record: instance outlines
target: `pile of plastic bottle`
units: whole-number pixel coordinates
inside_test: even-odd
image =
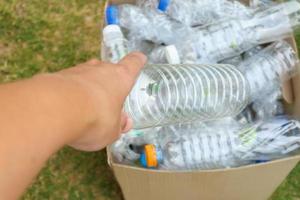
[[[140,51],[148,56],[148,62],[138,78],[124,105],[124,110],[134,121],[134,129],[110,146],[115,162],[154,169],[175,170],[198,170],[227,168],[265,162],[297,154],[300,150],[300,122],[284,113],[282,91],[282,85],[296,74],[299,61],[293,48],[286,40],[300,24],[300,3],[293,1],[278,3],[266,0],[256,1],[248,7],[238,1],[226,0],[137,0],[135,4],[108,5],[106,12],[106,25],[103,31],[102,58],[116,64],[131,51]]]

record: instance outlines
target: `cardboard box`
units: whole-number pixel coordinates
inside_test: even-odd
[[[152,170],[129,166],[114,163],[108,147],[107,151],[108,155],[108,162],[112,169],[120,185],[126,200],[217,200],[264,200],[268,199],[293,168],[295,167],[300,160],[300,155],[274,161],[262,164],[251,165],[237,168],[214,170],[180,171],[162,171]],[[287,103],[286,110],[298,118],[300,115],[300,74],[291,81],[287,82],[284,86],[284,98]],[[111,0],[113,4],[128,3],[134,3],[134,0]],[[297,52],[296,43],[292,36],[286,40],[295,47]],[[244,0],[246,4],[250,1]]]

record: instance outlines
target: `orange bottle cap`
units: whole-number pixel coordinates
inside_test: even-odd
[[[147,163],[147,167],[152,168],[156,168],[158,166],[158,162],[157,158],[156,149],[155,145],[151,144],[149,144],[145,146],[145,154]]]

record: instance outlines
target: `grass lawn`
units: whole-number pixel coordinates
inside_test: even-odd
[[[0,81],[5,82],[29,77],[40,72],[53,72],[76,64],[85,61],[90,58],[99,56],[99,38],[104,1],[94,0],[54,0],[50,1],[32,0],[0,0]],[[51,158],[36,180],[26,193],[23,198],[27,200],[38,199],[69,199],[73,200],[80,199],[84,199],[115,200],[122,199],[120,191],[111,172],[106,163],[105,151],[94,153],[87,153],[79,152],[70,148],[64,148]],[[300,164],[290,175],[273,196],[272,199],[277,200],[300,199]]]

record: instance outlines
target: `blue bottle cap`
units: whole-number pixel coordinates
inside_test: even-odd
[[[165,12],[167,9],[170,3],[170,0],[159,0],[158,9],[162,11],[163,12]]]
[[[140,155],[140,164],[145,168],[147,168],[147,165],[146,156],[144,152]]]
[[[112,24],[116,25],[119,24],[118,9],[119,8],[115,5],[111,5],[107,7],[106,12],[106,21],[107,25],[112,25]]]

